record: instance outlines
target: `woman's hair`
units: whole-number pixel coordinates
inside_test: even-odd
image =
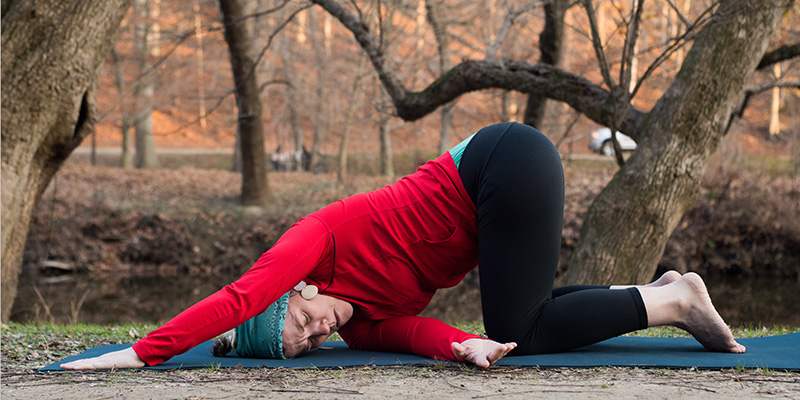
[[[211,348],[211,352],[213,356],[218,357],[222,357],[226,355],[234,349],[235,332],[236,331],[232,330],[225,333],[216,339]]]

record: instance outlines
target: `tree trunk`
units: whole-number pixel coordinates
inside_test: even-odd
[[[252,48],[252,36],[246,24],[242,22],[245,7],[244,0],[220,0],[220,7],[223,14],[223,21],[225,28],[225,39],[228,44],[235,87],[236,97],[239,114],[238,119],[238,126],[240,131],[243,166],[242,179],[241,201],[245,205],[265,206],[269,197],[262,117],[262,106],[259,95],[259,86],[256,78],[254,58]]]
[[[286,98],[286,102],[289,112],[289,118],[291,130],[291,139],[294,144],[294,151],[292,159],[295,164],[291,164],[290,170],[294,170],[298,171],[302,170],[302,161],[298,154],[302,155],[303,137],[303,133],[301,125],[301,120],[300,109],[302,106],[298,98],[297,85],[300,83],[295,79],[290,48],[291,46],[287,41],[281,46],[281,58],[283,66],[284,78],[287,83],[285,87]]]
[[[153,121],[152,116],[154,99],[153,74],[145,73],[149,66],[149,60],[153,50],[153,44],[150,39],[150,0],[134,0],[134,9],[139,18],[135,25],[134,47],[137,51],[138,57],[140,57],[139,68],[141,77],[135,86],[133,95],[135,100],[136,108],[134,120],[135,140],[135,168],[153,168],[158,166],[153,135]]]
[[[776,24],[792,1],[776,0],[754,3],[744,0],[722,1],[713,18],[701,32],[674,81],[643,122],[638,149],[591,205],[585,218],[580,239],[564,279],[565,284],[586,283],[644,283],[653,277],[668,238],[684,213],[694,205],[709,157],[717,148],[730,115],[743,93],[744,86],[763,54]]]
[[[390,124],[392,117],[390,113],[384,112],[391,105],[391,100],[377,79],[374,79],[375,92],[379,93],[380,99],[379,114],[378,118],[380,142],[380,157],[381,173],[383,176],[394,177],[395,173],[393,166],[393,154],[391,144],[391,134],[392,128]]]
[[[453,118],[455,102],[451,102],[442,106],[441,111],[440,122],[441,126],[440,131],[440,139],[438,145],[438,150],[437,154],[442,154],[448,151],[452,147],[451,140],[453,136]]]
[[[203,36],[200,0],[194,0],[193,4],[195,39],[197,48],[195,58],[196,56],[196,63],[197,82],[204,82],[204,59]],[[200,127],[203,129],[207,128],[207,122],[206,115],[207,113],[205,101],[205,85],[201,84],[197,85],[198,91],[198,116],[200,119]],[[234,165],[234,171],[238,172],[241,170],[236,170]]]
[[[327,76],[328,71],[326,59],[330,56],[330,36],[332,35],[330,15],[326,13],[322,13],[323,25],[323,39],[321,44],[316,31],[316,17],[310,26],[311,30],[311,41],[312,51],[315,55],[316,65],[315,67],[317,75],[316,84],[316,98],[314,102],[313,140],[311,148],[309,164],[311,171],[316,173],[319,170],[318,165],[320,161],[321,148],[325,138],[328,127],[329,114],[325,86],[328,80],[323,78]],[[311,13],[312,18],[319,15]]]
[[[393,156],[391,146],[391,128],[389,124],[390,117],[386,116],[379,121],[380,139],[380,153],[381,175],[389,177],[394,177],[395,175],[393,164]]]
[[[241,140],[241,132],[239,126],[237,122],[235,133],[235,139],[234,148],[231,172],[243,173],[242,145]]]
[[[127,91],[126,90],[123,75],[118,56],[114,48],[112,48],[111,53],[114,66],[115,85],[117,88],[120,99],[121,128],[122,144],[120,162],[121,169],[134,169],[134,164],[133,139],[130,133],[130,117],[128,113],[128,108],[125,101]]]
[[[781,131],[779,113],[780,115],[781,101],[781,87],[774,87],[771,91],[771,100],[769,124],[769,135],[770,139],[774,139]],[[776,63],[773,67],[773,76],[776,81],[780,80],[782,72],[781,71],[781,63]]]
[[[440,1],[435,1],[428,0],[426,4],[427,17],[433,30],[437,43],[439,59],[440,74],[443,74],[452,67],[450,41],[447,31],[447,27],[441,16],[444,3]],[[442,154],[451,148],[452,125],[454,102],[444,105],[441,109],[441,116],[440,139],[438,145],[438,154]]]
[[[96,84],[102,64],[109,52],[121,22],[132,0],[95,1],[91,0],[43,0],[35,2],[3,2],[2,21],[2,129],[2,322],[8,321],[17,290],[17,285],[30,218],[38,200],[52,178],[67,157],[93,129],[96,117],[95,104]]]
[[[564,18],[570,2],[567,0],[552,0],[545,3],[544,7],[545,15],[545,25],[539,37],[540,59],[540,63],[556,66],[560,65],[561,59],[564,52],[564,39],[565,29]],[[541,127],[546,110],[547,102],[547,98],[537,93],[531,93],[528,96],[524,119],[524,123],[530,126],[537,127]]]
[[[353,112],[361,86],[362,75],[366,59],[363,55],[359,59],[358,67],[355,75],[349,100],[346,108],[345,117],[341,130],[341,139],[338,157],[337,182],[342,184],[347,180],[348,174],[347,168],[348,164],[348,154],[349,132]]]

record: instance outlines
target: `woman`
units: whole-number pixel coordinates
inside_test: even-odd
[[[349,197],[300,220],[240,279],[182,313],[135,344],[132,348],[62,365],[66,369],[97,369],[135,367],[157,364],[237,326],[236,351],[247,356],[282,358],[297,356],[318,347],[336,330],[351,348],[414,353],[433,358],[470,362],[486,368],[510,352],[528,354],[564,351],[651,326],[672,325],[686,329],[710,351],[745,352],[714,308],[700,276],[671,271],[647,286],[574,286],[552,290],[560,249],[563,207],[563,174],[558,153],[547,137],[527,125],[503,123],[486,127],[418,171],[381,190]],[[487,339],[463,332],[434,319],[418,317],[437,289],[454,286],[479,263],[481,298]]]

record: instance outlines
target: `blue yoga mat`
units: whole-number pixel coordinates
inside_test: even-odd
[[[741,354],[708,352],[693,338],[618,337],[568,352],[527,356],[509,356],[500,360],[497,365],[508,366],[575,367],[617,366],[667,368],[685,368],[694,367],[706,369],[729,368],[768,368],[776,370],[800,370],[800,332],[786,335],[739,339],[740,343],[747,347],[747,353]],[[342,341],[328,341],[321,348],[301,357],[286,360],[255,359],[238,357],[234,354],[224,357],[215,357],[210,354],[211,340],[156,366],[143,368],[156,370],[189,369],[212,367],[278,368],[328,368],[370,365],[414,365],[442,362],[419,356],[406,354],[355,350],[349,349]],[[61,371],[59,365],[65,362],[92,357],[131,346],[129,345],[110,345],[90,349],[79,355],[73,356],[40,369],[39,371]]]

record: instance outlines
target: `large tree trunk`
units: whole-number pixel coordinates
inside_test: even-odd
[[[131,0],[96,1],[92,0],[43,0],[35,2],[3,2],[2,17],[2,265],[2,321],[7,322],[16,295],[22,257],[31,215],[40,196],[65,159],[93,129],[95,118],[95,95],[99,69],[109,52],[123,17],[130,6]]]
[[[587,283],[644,283],[653,276],[668,238],[685,212],[694,205],[709,157],[717,148],[732,111],[743,94],[744,86],[759,62],[778,21],[791,2],[784,0],[773,0],[755,3],[745,0],[722,1],[712,19],[699,35],[674,81],[643,122],[638,149],[591,205],[585,218],[580,240],[564,279],[564,284]]]
[[[447,32],[447,27],[442,18],[442,8],[446,5],[441,1],[434,1],[428,0],[426,4],[427,18],[433,30],[437,43],[439,58],[440,73],[443,74],[452,67],[452,63],[451,59],[452,55],[449,35]],[[440,137],[438,145],[438,154],[442,154],[451,148],[451,139],[453,135],[452,128],[454,101],[441,107],[441,118]]]
[[[243,21],[246,0],[220,0],[220,5],[223,15],[223,21],[225,28],[225,39],[228,44],[234,81],[237,104],[239,113],[238,122],[241,138],[240,142],[243,162],[241,200],[243,204],[262,206],[267,204],[269,196],[262,118],[262,106],[259,95],[259,86],[256,78],[254,58],[252,52],[252,36],[248,27]]]
[[[570,2],[567,0],[552,0],[544,3],[545,19],[545,25],[539,37],[540,63],[556,66],[560,65],[561,59],[564,52],[564,41],[565,27],[564,18]],[[528,96],[524,119],[525,124],[535,127],[541,127],[542,122],[546,111],[547,98],[537,93],[531,93]]]

